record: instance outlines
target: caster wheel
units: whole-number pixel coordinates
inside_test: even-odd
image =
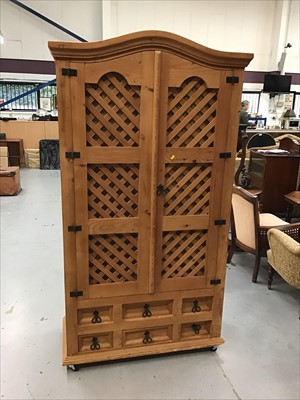
[[[216,352],[218,348],[219,347],[213,346],[211,349],[212,352]]]
[[[71,364],[73,365],[68,365],[68,367],[67,368],[75,372],[78,371],[79,371],[79,366],[77,365],[75,365]]]

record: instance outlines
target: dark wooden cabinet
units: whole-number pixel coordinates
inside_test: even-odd
[[[9,164],[11,166],[25,166],[25,159],[24,152],[23,139],[3,139],[5,140],[0,140],[0,146],[3,146],[8,148],[8,152]]]
[[[295,190],[296,190],[297,180],[299,168],[300,155],[291,153],[285,154],[279,154],[272,152],[265,152],[263,153],[256,150],[251,150],[249,168],[249,174],[251,178],[251,187],[255,187],[262,190],[261,200],[262,204],[262,212],[268,212],[276,214],[284,214],[286,210],[286,205],[284,201],[284,195]]]

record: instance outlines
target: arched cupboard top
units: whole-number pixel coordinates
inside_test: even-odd
[[[93,62],[96,61],[107,60],[134,53],[144,51],[159,50],[174,54],[194,62],[211,67],[224,69],[231,68],[245,68],[253,58],[253,54],[248,53],[225,52],[212,49],[175,34],[166,32],[165,31],[143,31],[129,34],[118,37],[97,42],[76,43],[70,42],[49,42],[49,48],[55,60],[89,61]]]

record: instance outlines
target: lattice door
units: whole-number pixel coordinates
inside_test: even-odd
[[[165,157],[159,161],[158,182],[163,188],[158,197],[158,227],[157,234],[161,249],[157,251],[156,262],[160,267],[156,274],[156,284],[157,290],[169,290],[205,287],[207,283],[207,268],[214,269],[208,259],[208,244],[213,241],[213,234],[209,230],[209,226],[211,214],[211,195],[214,169],[213,154],[216,138],[217,107],[219,76],[215,81],[214,87],[208,87],[207,83],[199,75],[199,66],[197,74],[193,75],[193,69],[189,62],[185,64],[181,61],[176,72],[178,76],[176,86],[175,77],[170,74],[163,92],[167,97],[166,118],[161,123],[166,134],[160,138],[160,147],[165,148]],[[176,57],[169,56],[169,63],[172,72],[172,63],[176,64]]]
[[[78,225],[82,226],[82,230],[77,233],[77,254],[80,288],[84,282],[84,294],[89,298],[127,294],[145,293],[148,284],[149,240],[147,232],[149,230],[150,216],[144,212],[150,208],[150,178],[145,172],[149,167],[150,158],[146,154],[151,142],[151,124],[143,118],[142,110],[147,108],[152,93],[142,88],[142,78],[150,88],[154,77],[146,73],[150,60],[141,53],[131,57],[126,57],[113,64],[113,72],[107,72],[107,65],[87,65],[78,73],[79,79],[73,83],[74,98],[83,104],[74,133],[74,141],[80,148],[80,167],[75,174],[76,201]],[[78,90],[79,85],[83,88]]]
[[[77,77],[71,81],[71,90],[76,112],[73,118],[73,148],[82,155],[74,163],[76,210],[76,224],[82,227],[76,234],[77,279],[87,298],[131,294],[205,287],[216,266],[213,247],[217,245],[219,234],[213,226],[214,220],[220,217],[216,206],[221,203],[216,198],[223,186],[223,176],[215,157],[215,153],[227,131],[217,126],[218,102],[221,71],[202,68],[202,72],[197,64],[163,52],[157,53],[147,51],[104,63],[76,65]]]

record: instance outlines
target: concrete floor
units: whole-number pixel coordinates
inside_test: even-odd
[[[267,275],[264,261],[257,285],[251,282],[253,256],[241,253],[234,256],[233,261],[236,265],[228,265],[227,272],[223,332],[226,343],[214,353],[206,352],[176,355],[159,358],[83,368],[78,372],[73,372],[61,366],[61,328],[64,311],[63,288],[63,268],[59,171],[46,171],[23,169],[21,175],[23,191],[17,197],[1,197],[1,398],[6,399],[176,399],[299,399],[299,292],[276,277],[273,291],[267,291],[266,281]]]

